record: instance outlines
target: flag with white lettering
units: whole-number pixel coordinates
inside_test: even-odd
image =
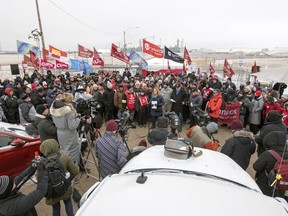
[[[85,58],[92,58],[93,56],[93,52],[87,48],[83,47],[82,45],[78,44],[78,56]]]
[[[163,56],[164,56],[162,51],[160,47],[143,39],[143,52],[151,55],[157,58],[163,58]]]
[[[223,70],[224,74],[224,77],[229,76],[227,77],[231,77],[235,74],[227,60],[225,58]]]
[[[123,53],[119,47],[112,43],[111,50],[111,56],[118,59],[119,60],[125,62],[127,64],[129,64],[129,57],[124,53]]]
[[[169,49],[165,46],[165,50],[164,54],[165,53],[164,57],[165,59],[169,59],[175,62],[182,63],[184,63],[184,59],[180,56]]]

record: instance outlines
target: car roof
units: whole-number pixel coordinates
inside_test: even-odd
[[[30,136],[30,135],[26,133],[25,128],[24,126],[15,124],[12,124],[4,122],[0,122],[0,132],[6,133],[11,135],[13,136],[17,136],[29,139],[36,139],[36,137]]]
[[[283,206],[277,200],[263,195],[259,192],[224,181],[220,179],[209,178],[202,176],[174,173],[146,173],[147,179],[145,183],[141,184],[135,182],[140,175],[139,173],[130,173],[128,174],[116,174],[105,178],[99,185],[77,212],[77,215],[83,215],[87,216],[92,215],[106,216],[117,215],[136,216],[159,215],[171,216],[180,215],[216,215],[227,216],[260,215],[262,216],[275,215],[279,216],[288,214]]]
[[[198,157],[193,157],[193,156],[186,160],[181,160],[177,159],[169,158],[164,155],[164,145],[157,145],[149,148],[131,160],[124,166],[120,172],[120,174],[131,172],[137,170],[149,170],[162,168],[163,169],[178,169],[187,171],[191,171],[200,173],[212,175],[232,181],[233,181],[260,192],[261,191],[255,182],[247,172],[245,171],[229,157],[219,152],[203,149],[198,148],[194,148],[195,151],[201,151],[202,155]]]

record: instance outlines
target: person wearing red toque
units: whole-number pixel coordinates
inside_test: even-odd
[[[235,161],[239,166],[246,170],[249,165],[251,156],[255,152],[256,148],[256,144],[253,138],[253,134],[252,133],[245,130],[241,121],[240,120],[236,120],[231,123],[230,128],[232,132],[232,137],[226,141],[221,150],[222,153],[225,154]]]
[[[110,120],[106,122],[106,130],[103,136],[96,139],[95,150],[97,156],[99,161],[100,172],[100,176],[103,180],[106,176],[113,174],[118,173],[121,169],[126,163],[127,161],[126,157],[127,155],[125,147],[122,139],[119,137],[117,135],[118,126],[115,120]]]

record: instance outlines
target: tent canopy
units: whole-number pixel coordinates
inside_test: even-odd
[[[266,80],[277,82],[284,83],[288,83],[288,64],[287,66],[283,66],[275,68],[268,69],[262,72],[256,73],[251,75],[256,76],[257,76],[257,78],[262,80],[264,81],[268,81]]]

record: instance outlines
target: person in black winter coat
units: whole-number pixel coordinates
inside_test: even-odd
[[[249,165],[251,156],[255,152],[256,148],[256,144],[253,138],[253,134],[251,132],[247,132],[243,127],[243,125],[240,120],[234,120],[230,126],[230,128],[232,131],[233,137],[227,140],[221,150],[221,152],[225,154],[235,161],[239,166],[246,170]]]
[[[171,99],[174,100],[172,104],[172,108],[171,111],[173,111],[178,115],[180,119],[182,124],[183,124],[183,105],[186,100],[187,100],[187,96],[185,92],[182,88],[180,84],[177,84],[175,89],[173,89],[173,92],[171,96]]]
[[[26,176],[31,172],[35,172],[35,168],[31,166],[31,165],[18,176],[14,179],[8,176],[0,176],[0,216],[6,216],[10,215],[17,216],[15,215],[28,216],[37,216],[37,213],[35,207],[42,199],[47,193],[48,181],[47,171],[44,168],[43,162],[40,162],[37,168],[39,174],[37,180],[37,188],[33,191],[27,195],[24,195],[17,190],[20,188],[16,188],[24,178]]]
[[[20,122],[19,117],[18,104],[17,100],[18,100],[16,96],[14,96],[14,92],[13,89],[9,88],[6,88],[5,91],[5,95],[2,96],[2,108],[8,122],[13,124],[18,123]]]
[[[37,88],[37,93],[34,94],[31,98],[31,103],[34,105],[35,109],[40,105],[46,104],[46,102],[44,98],[44,95],[43,88],[39,88],[38,90]]]
[[[285,148],[286,138],[286,133],[285,133],[278,131],[272,131],[267,134],[264,138],[263,143],[265,147],[266,145],[267,150],[262,153],[253,165],[253,167],[256,172],[256,177],[255,175],[256,182],[259,187],[263,193],[264,194],[268,196],[272,196],[273,194],[273,187],[270,187],[268,180],[267,175],[274,167],[274,166],[277,161],[275,157],[268,151],[270,150],[274,150],[280,156],[282,156]],[[277,190],[276,189],[274,194],[275,196],[284,197],[284,195],[285,191]],[[287,159],[288,159],[288,151],[285,151],[284,157],[282,158]]]
[[[266,150],[266,146],[263,143],[263,141],[265,137],[269,132],[274,131],[278,131],[286,133],[287,132],[287,128],[282,121],[282,115],[279,111],[275,110],[271,110],[267,115],[265,124],[264,125],[261,129],[259,133],[260,134],[255,135],[255,140],[258,145],[257,152],[259,157],[261,153],[262,153]]]
[[[115,108],[114,103],[114,97],[115,91],[111,88],[113,88],[113,85],[109,82],[107,82],[107,87],[104,92],[103,94],[103,98],[105,105],[105,121],[110,121],[108,120],[114,119],[114,112]]]

